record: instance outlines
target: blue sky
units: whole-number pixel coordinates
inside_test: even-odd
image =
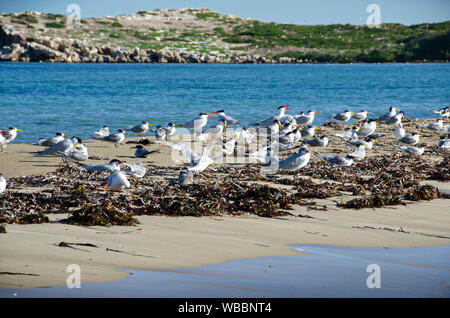
[[[168,9],[179,8],[208,8],[221,13],[229,13],[242,17],[253,18],[269,22],[282,22],[300,24],[322,24],[339,23],[364,24],[369,14],[365,10],[370,3],[378,4],[381,9],[381,22],[395,22],[408,25],[429,22],[440,22],[450,20],[450,0],[311,0],[166,0],[126,0],[119,1],[109,0],[27,0],[0,0],[0,12],[6,13],[37,10],[35,11],[66,14],[66,7],[73,3],[80,5],[82,17],[90,17],[113,16],[132,13],[142,10],[152,10],[156,8]]]

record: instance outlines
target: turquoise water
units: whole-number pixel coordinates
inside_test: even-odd
[[[307,255],[266,257],[244,260],[238,260],[195,268],[184,268],[165,271],[149,271],[125,270],[131,274],[128,278],[114,282],[91,284],[83,284],[83,278],[81,273],[81,289],[70,289],[65,286],[65,280],[60,287],[23,289],[0,289],[0,297],[135,297],[179,298],[208,297],[370,297],[450,297],[450,246],[411,248],[388,248],[344,247],[317,245],[294,245],[293,248],[299,249]],[[375,272],[366,270],[371,263],[379,266],[379,288],[368,288],[367,279]]]
[[[292,114],[313,108],[321,111],[315,123],[320,124],[326,121],[326,116],[345,109],[358,110],[365,108],[377,114],[384,114],[391,104],[405,111],[408,117],[428,118],[436,116],[428,110],[448,105],[450,100],[450,64],[364,64],[342,65],[327,64],[317,65],[233,65],[125,64],[61,64],[39,63],[0,63],[0,128],[4,129],[13,126],[24,129],[15,142],[34,142],[40,137],[52,136],[58,131],[87,138],[102,125],[108,125],[113,130],[133,125],[145,120],[155,124],[180,123],[191,119],[200,112],[209,112],[222,109],[245,124],[265,119],[280,105],[292,104]],[[210,123],[216,123],[214,117]]]

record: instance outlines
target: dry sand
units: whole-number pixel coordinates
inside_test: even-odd
[[[336,207],[335,198],[314,201],[328,206],[328,211],[307,210],[306,206],[296,206],[293,215],[268,219],[252,215],[213,217],[186,217],[138,216],[139,225],[134,227],[113,226],[109,227],[85,227],[54,223],[25,225],[7,224],[7,234],[0,234],[0,288],[25,288],[64,285],[69,274],[65,270],[70,263],[80,265],[82,283],[105,282],[124,278],[129,275],[120,268],[161,270],[171,268],[194,267],[237,259],[296,254],[287,244],[316,244],[385,247],[410,247],[448,245],[450,237],[450,201],[442,199],[386,208],[374,209],[348,210]],[[10,144],[5,153],[0,153],[0,170],[7,178],[54,171],[62,161],[58,158],[36,157],[33,153],[43,148],[26,144]],[[181,167],[181,165],[170,160],[171,149],[160,145],[149,145],[149,149],[160,149],[160,153],[152,154],[146,159],[135,159],[133,145],[127,144],[116,148],[112,145],[96,141],[86,141],[90,156],[96,156],[105,160],[88,160],[93,163],[103,162],[115,158],[133,162]],[[343,143],[337,140],[333,144],[318,151],[322,153],[344,152]],[[67,247],[56,246],[61,242],[93,244],[98,247],[79,246]],[[450,191],[450,184],[431,181],[426,183],[436,185],[442,190]],[[422,140],[430,144],[435,144],[437,140],[430,137],[435,133],[427,132]],[[65,219],[68,215],[48,215],[53,220]],[[381,147],[373,153],[390,151],[390,147]],[[319,133],[330,130],[320,127]],[[146,177],[167,178],[167,175]]]

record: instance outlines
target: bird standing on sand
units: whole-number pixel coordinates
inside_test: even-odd
[[[357,135],[361,137],[366,137],[374,133],[376,129],[377,120],[371,119],[361,127],[360,128],[357,132]]]
[[[158,140],[166,140],[167,138],[166,131],[162,126],[158,125],[156,128],[155,133],[155,138]]]
[[[285,116],[285,111],[291,108],[288,106],[280,106],[279,108],[278,106],[277,112],[275,115],[268,118],[257,123],[256,125],[261,126],[267,126],[271,125],[274,121],[278,121],[281,122],[281,121]]]
[[[398,138],[400,138],[404,137],[406,133],[405,132],[405,131],[401,122],[399,123],[398,123],[396,128],[394,132],[394,136]]]
[[[311,125],[314,120],[315,116],[316,113],[320,113],[320,111],[309,110],[306,114],[299,114],[295,116],[294,116],[296,120],[297,125],[306,126]]]
[[[336,114],[333,115],[328,117],[329,118],[336,121],[341,123],[342,124],[350,119],[353,113],[349,110],[345,110],[344,112]]]
[[[17,137],[17,133],[23,130],[19,129],[18,129],[14,127],[9,127],[9,130],[7,131],[1,131],[1,133],[6,140],[10,143]]]
[[[125,138],[125,135],[128,134],[128,133],[121,129],[120,128],[116,134],[114,134],[102,137],[95,137],[94,139],[105,141],[112,143],[114,143],[116,147],[120,144],[124,142]]]
[[[0,194],[4,192],[5,192],[7,184],[6,178],[1,174],[0,175]]]
[[[448,135],[446,139],[444,136],[440,136],[438,142],[438,146],[439,148],[450,149],[450,135]]]
[[[168,126],[163,128],[165,130],[166,134],[166,140],[169,136],[170,137],[174,136],[176,132],[176,128],[174,124],[172,123],[168,123]]]
[[[78,145],[74,145],[74,147],[70,152],[63,156],[63,158],[68,160],[71,161],[85,161],[89,159],[88,150],[86,146],[82,144],[76,144]]]
[[[366,120],[368,114],[372,114],[371,113],[366,111],[367,110],[362,109],[360,112],[356,112],[351,115],[351,119],[352,119],[358,122],[362,122],[362,121]]]
[[[324,136],[320,136],[322,137],[317,137],[312,139],[304,140],[302,141],[305,143],[311,146],[318,147],[324,147],[328,145],[329,141],[328,137]]]
[[[125,173],[121,172],[122,171],[117,171],[108,176],[107,181],[107,186],[111,191],[120,192],[125,188],[130,188],[131,185],[126,176]]]
[[[82,140],[81,139],[77,137],[73,137],[72,139],[65,139],[46,149],[38,153],[37,155],[42,156],[51,155],[60,156],[64,157],[69,155],[69,153],[73,150],[76,145],[81,144]]]
[[[287,158],[281,161],[279,161],[278,165],[278,169],[283,170],[287,170],[294,171],[302,168],[306,166],[308,163],[310,159],[310,151],[307,146],[301,146],[299,149],[298,153]]]
[[[213,126],[209,128],[208,128],[201,133],[196,136],[197,140],[201,141],[205,141],[212,137],[215,139],[221,136],[224,131],[225,133],[226,129],[226,121],[225,119],[221,119],[219,124]]]
[[[418,143],[419,143],[420,136],[418,133],[414,133],[414,134],[407,136],[405,136],[401,138],[395,139],[396,141],[410,145],[415,145]]]
[[[349,155],[348,153],[348,157],[351,157],[355,159],[361,160],[365,158],[366,154],[365,148],[368,146],[362,145],[358,145]]]
[[[377,120],[378,121],[386,121],[390,119],[392,117],[396,115],[396,111],[398,111],[400,110],[396,108],[392,106],[391,106],[388,113],[384,115],[379,117]]]
[[[315,127],[309,125],[304,129],[300,130],[302,138],[306,138],[313,137],[315,134]]]
[[[225,119],[226,125],[231,126],[238,125],[240,124],[239,121],[228,115],[226,115],[224,110],[218,110],[220,111],[212,112],[213,114],[217,114],[218,118],[219,123],[220,122]]]
[[[423,154],[425,149],[424,148],[424,147],[406,146],[400,146],[394,145],[392,146],[403,151],[409,154],[413,155],[417,155],[419,156]]]
[[[200,113],[198,117],[195,118],[190,121],[180,125],[177,126],[179,127],[191,129],[195,129],[196,130],[201,129],[206,126],[206,125],[208,121],[208,117],[212,117],[212,115],[204,113]]]
[[[141,124],[127,128],[127,130],[132,132],[140,136],[142,136],[146,134],[149,130],[149,126],[152,125],[145,121],[144,120]]]
[[[0,134],[0,146],[2,153],[5,147],[6,148],[8,144],[8,142],[6,138],[2,136],[4,135]]]
[[[95,171],[100,172],[111,172],[120,171],[120,164],[126,163],[125,161],[121,161],[117,159],[113,159],[107,164],[93,165],[77,163],[79,166],[91,172]]]
[[[187,169],[182,169],[184,170],[181,170],[177,183],[183,185],[188,185],[193,183],[193,173]]]
[[[399,112],[399,113],[395,115],[384,121],[384,124],[390,125],[394,125],[397,126],[402,120],[404,116],[404,112],[402,111]]]
[[[443,120],[441,119],[439,119],[435,122],[434,122],[424,125],[419,125],[419,128],[421,128],[433,130],[442,130],[444,126]]]
[[[109,135],[110,134],[109,129],[109,127],[107,126],[103,126],[103,127],[98,130],[100,131],[94,132],[96,137],[104,137]]]

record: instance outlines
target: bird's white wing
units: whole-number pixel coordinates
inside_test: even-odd
[[[191,162],[194,161],[199,161],[202,156],[203,155],[193,150],[192,148],[187,145],[181,143],[177,143],[161,141],[154,141],[157,143],[165,145],[177,150],[181,152],[187,161]]]

